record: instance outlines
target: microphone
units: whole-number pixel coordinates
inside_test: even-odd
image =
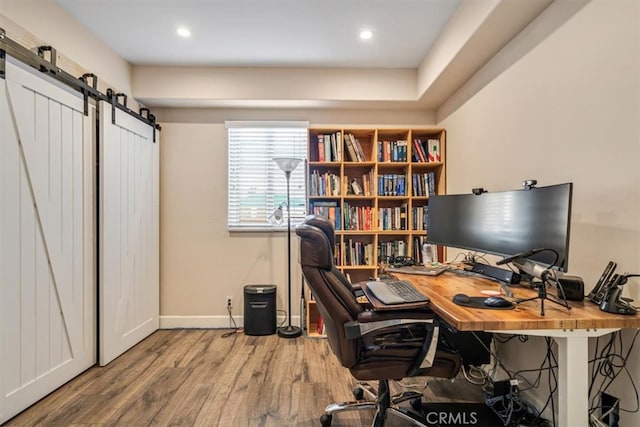
[[[556,272],[545,267],[541,265],[525,259],[520,257],[519,257],[511,261],[517,268],[531,276],[541,279],[542,281],[546,281],[550,279],[557,281],[557,276]]]
[[[501,265],[509,263],[514,261],[519,258],[527,258],[540,252],[547,250],[548,249],[542,248],[537,248],[528,251],[519,253],[509,257],[503,259],[496,262],[496,265]]]

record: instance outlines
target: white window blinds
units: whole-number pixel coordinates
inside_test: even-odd
[[[225,122],[228,130],[228,230],[233,231],[247,231],[280,229],[287,230],[287,185],[286,176],[273,159],[279,157],[297,157],[305,160],[308,134],[308,122],[235,122]],[[305,180],[306,160],[299,164],[290,176],[291,221],[292,227],[302,221],[306,215],[305,198],[306,191]],[[282,203],[283,223],[277,226],[269,221],[269,217]]]

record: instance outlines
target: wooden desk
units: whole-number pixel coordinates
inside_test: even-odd
[[[431,299],[431,307],[441,318],[460,331],[480,330],[501,333],[551,337],[558,345],[558,421],[560,426],[588,426],[589,397],[588,344],[588,338],[605,335],[623,328],[640,328],[640,315],[626,316],[603,312],[594,304],[587,300],[580,302],[570,301],[571,311],[550,301],[545,301],[545,316],[541,316],[540,311],[541,307],[540,300],[529,301],[518,305],[512,310],[502,310],[480,309],[459,306],[452,301],[454,295],[461,293],[471,296],[481,296],[481,290],[499,290],[498,284],[494,281],[477,277],[462,276],[447,272],[436,277],[394,273],[397,278],[410,281],[421,292]],[[515,298],[529,298],[537,295],[537,291],[517,286],[511,286]],[[577,390],[584,390],[581,394]]]

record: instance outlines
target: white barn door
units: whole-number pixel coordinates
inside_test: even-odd
[[[93,133],[93,107],[89,116],[85,116],[83,100],[78,94],[62,87],[41,74],[7,58],[5,79],[0,81],[0,424],[94,364],[96,356],[94,216]]]
[[[100,259],[99,264],[99,364],[105,365],[159,328],[159,132],[153,142],[154,128],[116,109],[116,121],[112,124],[112,109],[110,104],[100,101],[100,122],[99,233]]]

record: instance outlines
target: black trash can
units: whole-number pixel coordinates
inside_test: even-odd
[[[276,316],[276,285],[244,285],[244,333],[248,335],[268,335],[275,334],[277,325]]]

